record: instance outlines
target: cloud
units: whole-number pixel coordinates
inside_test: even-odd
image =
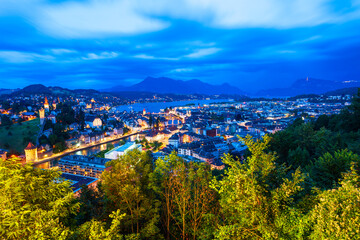
[[[61,48],[59,49],[50,49],[49,51],[54,54],[57,55],[68,54],[77,53],[77,51],[75,50],[69,49],[65,49]]]
[[[142,15],[135,11],[133,2],[129,0],[116,1],[106,0],[93,0],[81,2],[65,2],[60,4],[43,6],[41,14],[36,23],[45,31],[50,34],[56,36],[75,38],[104,37],[102,36],[137,34],[161,30],[167,27],[168,23],[157,19]]]
[[[195,70],[192,68],[176,68],[178,69],[174,69],[169,72],[178,73],[183,73],[192,72]]]
[[[0,51],[0,59],[1,59],[6,62],[11,63],[28,63],[36,61],[53,61],[54,59],[54,57],[50,55],[45,55],[34,53],[29,52],[9,51]]]
[[[172,25],[174,19],[195,21],[209,27],[228,29],[255,28],[266,28],[285,29],[316,26],[327,23],[339,23],[360,19],[360,0],[353,0],[348,4],[337,1],[323,0],[293,0],[289,1],[279,0],[256,0],[252,1],[246,0],[179,0],[175,1],[161,0],[95,0],[73,1],[58,1],[54,2],[42,0],[2,0],[0,8],[0,15],[18,14],[24,17],[42,31],[52,36],[70,38],[102,38],[110,36],[136,35],[163,30]]]
[[[103,52],[99,54],[92,53],[88,53],[86,57],[82,57],[83,60],[91,60],[108,59],[115,58],[119,56],[119,53],[115,52]]]
[[[175,61],[180,59],[178,58],[162,57],[158,57],[145,54],[139,54],[132,56],[135,58],[145,59],[152,60],[166,60]]]
[[[360,7],[358,0],[353,0],[349,6],[341,7],[345,11],[337,12],[341,5],[340,1],[320,0],[293,0],[289,1],[279,0],[255,0],[251,1],[247,0],[184,0],[178,1],[175,5],[173,1],[159,0],[147,1],[139,0],[134,0],[137,4],[139,11],[155,16],[164,16],[197,21],[209,26],[228,29],[257,27],[283,29],[301,27],[308,27],[320,25],[326,23],[336,23],[351,19],[359,19]]]
[[[192,53],[187,55],[185,55],[185,57],[190,58],[199,58],[211,55],[216,53],[220,51],[222,49],[218,48],[205,48],[203,49],[199,49]]]

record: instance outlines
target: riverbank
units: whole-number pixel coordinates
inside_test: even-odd
[[[114,138],[108,139],[95,143],[88,144],[75,149],[68,149],[62,152],[57,154],[53,154],[53,155],[46,158],[40,159],[40,160],[33,163],[33,166],[36,166],[52,161],[64,156],[71,154],[78,151],[85,150],[89,148],[92,148],[100,145],[109,143],[113,142],[126,138],[130,137],[137,134],[141,133],[141,131],[139,132],[131,133],[129,134]]]

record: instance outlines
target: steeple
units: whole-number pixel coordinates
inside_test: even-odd
[[[49,105],[47,97],[45,95],[45,101],[44,106],[45,110],[49,111]]]

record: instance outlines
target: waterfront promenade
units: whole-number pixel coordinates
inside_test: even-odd
[[[86,144],[77,148],[66,149],[66,150],[60,153],[54,154],[48,157],[40,159],[32,164],[35,166],[37,166],[51,161],[64,156],[68,155],[72,153],[90,148],[100,145],[113,142],[119,140],[135,135],[142,133],[142,131],[138,131],[140,132],[136,132],[120,136],[113,137],[109,138],[105,138],[101,141],[94,143]]]

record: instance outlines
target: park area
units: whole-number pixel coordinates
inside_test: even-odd
[[[35,145],[37,135],[39,131],[39,119],[35,119],[33,120],[14,124],[10,126],[0,126],[0,148],[3,149],[10,150],[10,154],[23,154],[26,146],[31,140]]]

